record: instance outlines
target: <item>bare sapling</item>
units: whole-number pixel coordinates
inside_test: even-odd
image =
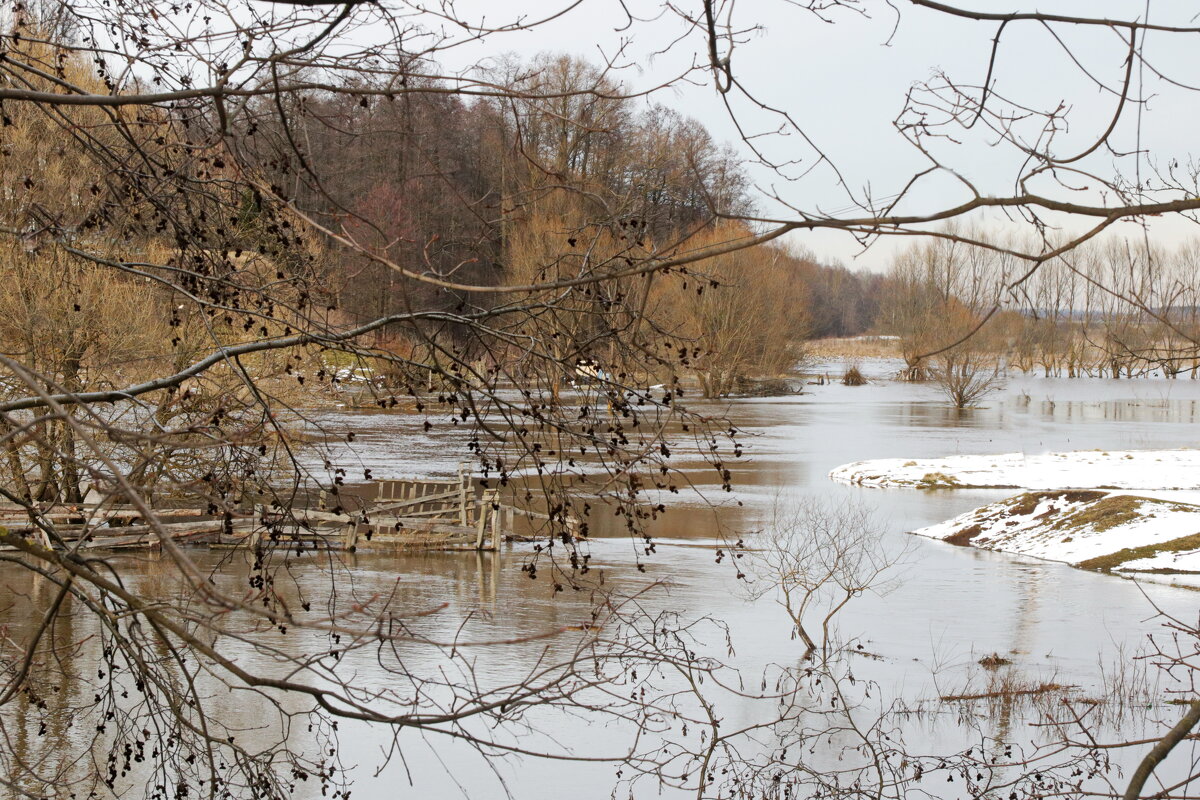
[[[964,347],[943,353],[932,361],[929,372],[931,378],[958,409],[969,408],[989,394],[1001,388],[999,363],[993,356],[970,347]]]
[[[889,575],[903,560],[908,548],[889,547],[883,540],[884,533],[868,507],[852,502],[836,502],[812,498],[779,498],[773,505],[768,523],[751,555],[751,567],[754,577],[748,590],[755,599],[773,593],[792,621],[792,638],[799,638],[805,646],[804,659],[811,659],[819,649],[822,659],[829,658],[832,642],[832,624],[836,616],[854,599],[868,592],[883,594],[895,587],[895,576]]]

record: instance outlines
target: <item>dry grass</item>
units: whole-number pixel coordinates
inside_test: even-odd
[[[961,482],[955,477],[939,472],[926,473],[916,484],[916,488],[923,489],[931,489],[954,488],[962,486]]]
[[[843,374],[841,381],[843,385],[850,386],[859,386],[866,385],[868,381],[858,368],[857,366],[850,366]]]
[[[1012,661],[995,652],[980,659],[978,663],[986,669],[996,669],[1002,666],[1012,665]]]
[[[1026,685],[1014,682],[1011,686],[1003,684],[994,689],[976,693],[942,695],[940,699],[947,702],[968,701],[1035,695],[1062,692],[1067,691],[1076,687],[1049,682],[1033,685]]]
[[[865,358],[902,358],[899,340],[867,336],[861,337],[831,338],[812,340],[805,344],[806,352],[814,358],[851,360]]]
[[[1102,571],[1109,571],[1127,562],[1150,557],[1163,552],[1179,552],[1200,549],[1200,533],[1168,541],[1134,548],[1126,548],[1108,555],[1086,560],[1076,565],[1080,568]]]
[[[1140,497],[1125,495],[1118,495],[1103,498],[1057,522],[1051,528],[1055,530],[1076,530],[1087,527],[1096,532],[1102,532],[1138,519],[1142,516],[1140,512],[1141,506],[1148,500]]]
[[[974,538],[978,536],[983,530],[982,525],[976,524],[964,528],[951,535],[942,540],[950,544],[960,546],[966,546],[970,545]]]
[[[977,663],[983,668],[982,672],[974,670],[964,685],[953,691],[938,695],[942,702],[988,701],[992,703],[1002,703],[1011,698],[1035,698],[1048,695],[1064,694],[1079,687],[1059,683],[1053,675],[1032,676],[1015,667],[1009,658],[994,652],[980,658]]]
[[[1100,491],[1082,490],[1068,490],[1066,491],[1045,491],[1027,492],[1012,498],[1006,501],[1008,505],[1007,516],[1030,516],[1043,501],[1062,501],[1068,503],[1091,502],[1105,497],[1105,493]]]

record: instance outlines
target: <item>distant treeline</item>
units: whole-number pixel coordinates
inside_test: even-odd
[[[464,283],[503,286],[527,271],[514,247],[533,229],[550,247],[542,260],[553,260],[559,250],[583,252],[601,227],[643,249],[662,248],[709,225],[717,213],[739,214],[749,209],[745,178],[731,150],[715,142],[702,125],[667,107],[624,96],[622,87],[588,62],[562,56],[542,56],[525,63],[511,62],[495,67],[494,82],[531,97],[478,98],[472,101],[444,92],[440,82],[407,74],[407,91],[393,100],[314,92],[297,99],[285,130],[275,109],[265,107],[254,139],[260,146],[256,161],[274,174],[281,189],[320,226],[399,263]],[[342,309],[357,316],[374,316],[402,301],[423,307],[452,307],[459,299],[427,287],[403,286],[384,264],[354,256],[334,276]],[[301,165],[284,157],[297,142],[315,158]]]
[[[511,372],[515,380],[543,373],[555,392],[579,363],[602,363],[608,373],[665,380],[695,377],[708,394],[726,394],[742,377],[785,372],[798,361],[805,338],[862,334],[876,322],[887,278],[829,266],[775,244],[727,252],[729,243],[754,235],[748,226],[727,220],[752,213],[748,181],[733,150],[715,140],[699,122],[642,97],[630,97],[604,70],[572,57],[542,56],[496,65],[490,80],[505,91],[465,99],[416,63],[362,73],[366,95],[306,88],[249,101],[225,119],[186,109],[155,108],[138,116],[136,141],[125,141],[100,110],[84,107],[64,112],[72,128],[52,124],[31,105],[8,115],[4,148],[0,148],[0,221],[13,230],[58,231],[62,239],[11,240],[0,262],[0,307],[11,324],[0,326],[0,346],[61,386],[81,391],[96,385],[120,385],[202,356],[215,341],[226,345],[290,334],[318,320],[333,329],[412,310],[448,313],[445,318],[377,328],[372,343],[420,373],[437,358]],[[299,374],[325,371],[282,351],[243,361],[258,380],[272,377],[309,392]],[[110,248],[113,256],[162,267],[155,282],[108,272],[63,245],[72,241]],[[49,44],[29,44],[30,59],[54,62],[75,85],[106,91],[103,69],[82,58],[58,56]],[[100,153],[132,148],[149,161],[144,174],[115,169]],[[722,254],[680,267],[638,272],[635,267],[693,252],[710,247]],[[512,307],[486,330],[456,323],[452,315]],[[206,413],[205,402],[190,406],[164,398],[160,416]],[[208,396],[193,387],[187,397],[224,398],[239,384],[233,373]],[[171,299],[176,289],[203,297],[211,309],[186,308]],[[549,292],[521,290],[599,275],[605,279]],[[390,99],[385,87],[396,81],[407,88]],[[57,479],[77,494],[78,475]],[[166,178],[188,181],[188,191],[176,191]],[[65,132],[91,130],[86,143]],[[52,492],[35,485],[31,497]],[[46,282],[47,273],[70,279]]]
[[[1002,370],[1038,371],[1046,376],[1126,378],[1149,375],[1200,377],[1200,241],[1186,240],[1169,244],[1114,237],[1092,240],[1031,270],[1029,261],[1013,254],[1053,248],[1053,244],[1032,240],[1001,241],[995,248],[976,247],[954,239],[954,229],[947,229],[946,237],[909,248],[895,259],[888,277],[889,293],[876,324],[879,329],[899,336],[910,376],[917,377],[947,369],[942,362],[955,361],[959,373]]]
[[[798,266],[800,279],[810,288],[810,338],[855,336],[873,330],[877,324],[889,281],[888,276],[867,272],[853,272],[843,267],[822,265],[810,259],[803,259]]]

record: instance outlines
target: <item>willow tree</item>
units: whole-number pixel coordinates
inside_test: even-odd
[[[680,340],[687,371],[696,376],[704,396],[712,399],[734,393],[750,379],[778,376],[790,372],[801,361],[803,340],[810,331],[809,291],[798,275],[793,259],[779,247],[761,247],[726,254],[694,263],[659,283],[651,316],[661,318],[660,325]],[[720,225],[693,238],[688,244],[698,249],[752,235],[743,227]]]

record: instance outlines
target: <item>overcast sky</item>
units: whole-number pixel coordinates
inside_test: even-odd
[[[894,195],[929,162],[901,137],[893,125],[910,88],[943,70],[959,85],[981,85],[997,25],[957,19],[904,4],[865,0],[859,13],[846,8],[829,9],[826,20],[785,0],[740,0],[732,12],[734,28],[755,28],[733,52],[734,74],[763,101],[788,112],[810,140],[830,158],[854,196],[848,193],[831,167],[823,165],[796,181],[752,164],[752,157],[707,74],[694,75],[702,84],[677,83],[652,98],[701,120],[717,138],[737,145],[762,193],[759,204],[767,215],[789,216],[788,211],[766,198],[770,191],[805,211],[844,212],[868,191],[877,199]],[[1061,43],[1038,23],[1019,23],[1006,29],[992,79],[995,92],[1030,109],[1067,109],[1069,126],[1058,135],[1056,154],[1086,150],[1107,125],[1117,104],[1116,94],[1100,85],[1120,86],[1128,46],[1110,29],[1057,28]],[[505,34],[440,55],[443,65],[457,69],[506,53],[570,52],[595,61],[616,57],[626,86],[639,89],[655,86],[704,59],[704,40],[694,32],[668,47],[688,26],[656,0],[586,0],[560,17],[533,30]],[[1193,95],[1154,76],[1154,69],[1184,78],[1200,56],[1194,35],[1149,34],[1151,69],[1137,69],[1135,87],[1149,102],[1129,105],[1113,139],[1122,151],[1151,150],[1158,162],[1101,149],[1080,164],[1108,177],[1118,168],[1130,178],[1172,158],[1188,159],[1197,119]],[[938,144],[938,157],[986,194],[1011,194],[1025,158],[1011,146],[996,146],[997,135],[981,126]],[[1191,4],[1175,2],[1041,2],[1036,10],[1124,18],[1148,17],[1157,23],[1190,24]],[[793,241],[827,260],[839,260],[857,268],[884,269],[898,243],[883,242],[865,253],[847,234],[801,233]],[[552,14],[570,5],[566,0],[502,3],[471,0],[454,6],[460,15],[494,24],[512,21],[516,6],[529,18]],[[969,199],[966,189],[948,170],[924,178],[902,210],[929,211]],[[800,160],[786,171],[794,177],[815,163],[816,153],[798,133],[754,139],[774,160]],[[763,134],[778,128],[782,120],[735,100],[734,109],[747,134]],[[1041,184],[1038,190],[1078,201],[1098,201],[1094,186],[1079,177],[1073,191]],[[1035,8],[1017,3],[975,2],[972,6],[989,11]],[[1158,235],[1168,238],[1190,235],[1190,227],[1170,223]],[[1036,137],[1042,121],[1027,119],[1022,134]],[[680,9],[700,14],[699,0],[678,0]]]

